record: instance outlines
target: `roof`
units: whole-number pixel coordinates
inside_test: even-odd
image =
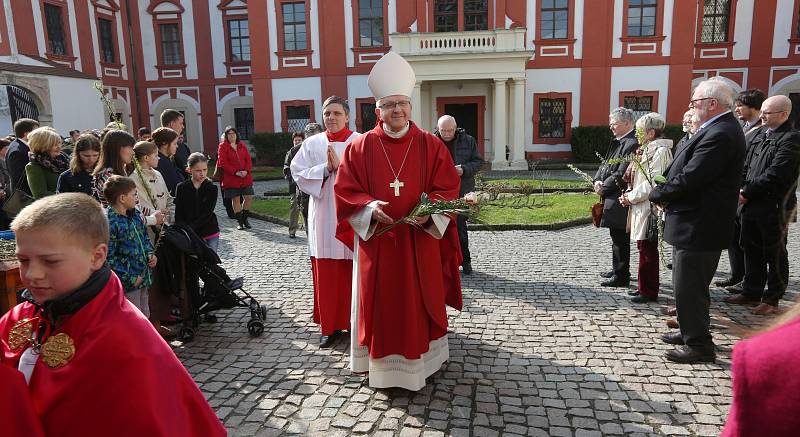
[[[82,72],[42,57],[31,55],[21,55],[46,65],[32,65],[20,63],[0,62],[0,71],[5,72],[12,72],[47,75],[76,78],[82,79],[99,80],[96,76]]]

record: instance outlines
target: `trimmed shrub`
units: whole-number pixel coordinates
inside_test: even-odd
[[[610,130],[607,126],[579,126],[572,128],[571,144],[572,148],[573,161],[577,163],[598,163],[599,161],[595,152],[605,157],[613,136]],[[672,139],[675,144],[685,135],[682,129],[682,125],[666,125],[663,137]]]
[[[283,132],[257,132],[250,135],[249,142],[256,152],[256,158],[255,160],[258,165],[271,166],[282,166],[287,152],[293,146],[291,133]]]

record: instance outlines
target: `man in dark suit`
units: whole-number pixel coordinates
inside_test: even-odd
[[[457,127],[456,119],[449,115],[445,115],[439,118],[435,135],[444,142],[453,158],[457,172],[461,179],[459,196],[463,197],[467,193],[474,191],[475,187],[475,175],[481,168],[484,162],[479,154],[475,138],[470,135],[463,129]],[[467,223],[465,218],[459,214],[456,219],[457,227],[463,259],[462,264],[463,274],[468,275],[472,274],[471,256],[468,244]]]
[[[759,89],[751,89],[740,92],[735,101],[735,114],[742,123],[742,128],[745,136],[747,151],[761,126],[760,109],[767,96]],[[734,233],[728,251],[731,276],[724,280],[715,282],[716,286],[723,287],[733,293],[742,293],[741,282],[745,274],[745,266],[744,253],[740,245],[741,225],[740,218],[737,214],[734,229]]]
[[[16,190],[20,189],[29,195],[31,194],[27,180],[25,168],[29,161],[29,148],[27,144],[27,137],[30,132],[39,127],[38,121],[26,118],[18,119],[14,124],[14,131],[16,138],[9,147],[6,157],[6,163],[10,178],[11,192],[9,196]]]
[[[795,192],[800,171],[800,132],[792,129],[789,117],[792,107],[791,100],[785,96],[780,95],[771,97],[764,102],[761,112],[762,127],[748,149],[743,173],[744,177],[740,194],[741,247],[744,253],[744,276],[742,293],[725,299],[727,303],[759,305],[751,311],[755,314],[764,315],[775,313],[788,284],[789,266],[786,244],[786,228],[790,214],[796,204]]]
[[[609,279],[600,284],[607,287],[628,287],[630,280],[630,235],[627,230],[628,208],[623,206],[618,200],[627,185],[623,178],[628,165],[626,161],[609,164],[608,161],[623,158],[633,154],[639,146],[635,136],[633,110],[621,107],[613,110],[609,116],[609,126],[614,136],[606,157],[606,163],[600,166],[594,178],[594,190],[603,200],[603,213],[600,226],[609,229],[612,242],[612,271],[600,275]]]
[[[189,175],[183,170],[187,168],[188,156],[192,153],[189,147],[185,142],[185,137],[184,133],[185,127],[185,121],[182,113],[173,109],[165,109],[160,116],[161,126],[171,128],[179,134],[179,143],[175,154],[173,160],[177,168],[181,170],[181,175],[184,179],[188,179]]]
[[[673,281],[680,332],[665,334],[661,337],[664,342],[682,346],[665,354],[668,360],[682,363],[715,362],[714,344],[709,329],[710,322],[709,307],[710,303],[709,286],[717,267],[722,250],[728,247],[733,230],[745,151],[745,141],[741,126],[731,112],[735,91],[722,80],[710,79],[699,84],[693,94],[690,105],[701,125],[693,137],[678,150],[665,175],[666,182],[653,188],[648,199],[666,210],[664,240],[673,246]]]

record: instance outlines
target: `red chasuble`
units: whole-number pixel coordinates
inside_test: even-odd
[[[7,437],[35,437],[44,436],[39,420],[34,411],[26,383],[22,373],[13,368],[0,364],[0,435]]]
[[[375,359],[398,353],[408,359],[418,359],[428,350],[430,342],[445,335],[447,328],[445,297],[447,290],[443,269],[441,247],[447,247],[425,231],[408,225],[399,225],[386,234],[359,241],[359,307],[358,344],[368,348],[370,357]],[[399,139],[388,137],[380,124],[357,139],[346,150],[335,183],[337,217],[339,225],[337,235],[344,243],[353,244],[348,219],[372,201],[379,200],[389,202],[382,210],[395,220],[405,217],[419,202],[422,193],[427,193],[431,199],[453,199],[458,196],[459,180],[451,157],[441,140],[411,123],[407,134]],[[398,197],[390,185],[395,179],[392,167],[403,184]]]
[[[118,436],[225,436],[226,431],[188,373],[170,348],[156,332],[150,323],[124,296],[120,280],[113,273],[101,292],[73,315],[66,316],[61,324],[49,337],[65,332],[74,342],[75,354],[62,368],[49,368],[40,355],[28,386],[34,408],[41,421],[46,435],[50,437],[111,435]],[[0,365],[16,367],[25,348],[12,349],[9,344],[9,332],[18,320],[34,317],[34,305],[24,302],[0,319]]]

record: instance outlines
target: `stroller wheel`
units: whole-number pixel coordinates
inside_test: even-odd
[[[193,340],[195,336],[195,331],[193,328],[186,326],[180,328],[179,333],[179,337],[182,342],[189,342]]]
[[[263,333],[264,329],[264,324],[260,320],[252,319],[248,322],[247,327],[248,331],[251,337],[255,337],[259,336]]]
[[[261,320],[263,321],[267,320],[266,319],[267,310],[265,305],[261,305],[260,308],[260,312]]]

